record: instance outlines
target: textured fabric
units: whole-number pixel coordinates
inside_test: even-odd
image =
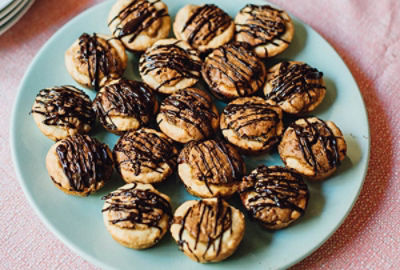
[[[367,107],[371,131],[371,157],[368,173],[360,196],[350,214],[338,231],[319,249],[292,269],[400,269],[400,136],[400,26],[400,0],[384,0],[380,1],[366,0],[293,1],[273,0],[276,4],[310,25],[329,41],[344,59],[359,85]],[[15,175],[10,156],[8,129],[11,109],[21,79],[33,57],[53,33],[66,22],[85,9],[101,1],[97,0],[37,0],[28,13],[14,26],[0,38],[0,115],[0,223],[0,269],[94,269],[96,268],[71,251],[46,229],[32,210],[22,192]]]

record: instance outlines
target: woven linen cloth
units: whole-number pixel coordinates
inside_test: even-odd
[[[292,268],[295,269],[400,269],[400,102],[400,0],[334,0],[318,1],[314,0],[292,1],[274,0],[273,3],[286,10],[318,31],[338,52],[350,69],[358,84],[367,107],[371,136],[371,154],[368,172],[359,198],[351,212],[342,225],[333,236],[311,255]],[[95,269],[95,267],[71,251],[46,228],[33,211],[23,193],[16,178],[11,159],[8,128],[12,106],[16,96],[19,84],[32,59],[45,42],[63,25],[82,11],[100,2],[99,0],[37,0],[27,14],[15,25],[0,37],[0,114],[0,222],[0,269]]]

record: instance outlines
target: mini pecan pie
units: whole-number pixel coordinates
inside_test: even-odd
[[[60,140],[72,135],[88,133],[90,131],[95,119],[95,115],[91,107],[91,100],[84,92],[72,86],[65,85],[67,86],[56,86],[40,90],[36,97],[32,108],[31,113],[35,122],[44,135],[53,140]]]
[[[108,146],[87,135],[79,135],[70,136],[57,142],[50,148],[46,157],[46,165],[50,178],[57,187],[68,194],[82,196],[86,196],[102,188],[106,182],[110,180],[113,170],[113,163],[112,154]]]
[[[266,229],[281,229],[286,227],[301,217],[304,213],[308,204],[309,194],[308,189],[301,176],[288,168],[275,166],[269,167],[262,165],[251,172],[248,176],[244,177],[239,190],[242,202],[248,212],[250,217],[260,222]]]
[[[172,236],[178,244],[181,251],[191,259],[201,263],[216,262],[223,260],[233,254],[243,238],[245,227],[244,215],[237,209],[231,206],[226,202],[219,198],[212,198],[198,201],[187,201],[180,206],[175,212],[172,224],[170,229]]]
[[[170,202],[170,198],[166,195],[157,191],[151,184],[132,183],[123,186],[104,197],[105,202],[102,210],[104,223],[111,236],[120,244],[129,248],[138,249],[148,248],[158,243],[168,230],[170,221],[172,217],[172,212]]]
[[[266,70],[263,63],[250,51],[246,43],[239,43],[230,43],[213,50],[205,59],[202,69],[202,75],[209,88],[215,96],[221,99],[231,99],[244,96],[249,96],[255,93],[258,89],[264,85],[266,73]]]
[[[335,172],[337,168],[346,155],[346,143],[340,130],[332,121],[324,121],[315,117],[302,118],[294,122],[286,129],[278,148],[280,156],[286,166],[311,179],[317,180],[321,180],[326,178]]]
[[[211,49],[218,48],[218,47],[227,43],[233,38],[235,30],[235,25],[230,16],[214,4],[205,4],[200,6],[194,5],[187,5],[178,11],[173,26],[173,30],[177,39],[188,41],[189,45],[201,52],[205,52]]]
[[[109,36],[94,33],[90,35],[84,32],[71,46],[65,53],[65,63],[67,70],[75,81],[84,86],[91,88],[97,91],[109,81],[120,78],[124,72],[127,65],[127,56],[123,44],[118,40]]]
[[[248,4],[238,12],[235,18],[236,30],[236,41],[245,42],[249,44],[257,56],[263,58],[272,57],[280,53],[286,49],[291,42],[294,34],[294,27],[291,19],[285,11],[274,8],[268,5],[258,5]]]
[[[237,191],[242,177],[245,172],[245,166],[241,157],[235,148],[231,145],[220,140],[208,140],[204,141],[193,141],[185,145],[179,156],[178,163],[178,173],[188,191],[192,194],[203,198],[216,197],[225,197],[230,196]]]
[[[171,22],[167,6],[161,0],[118,0],[111,9],[108,18],[108,25],[114,37],[119,38],[128,50],[135,51],[144,51],[155,43],[156,41],[168,37]]]

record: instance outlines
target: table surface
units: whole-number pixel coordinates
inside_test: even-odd
[[[343,0],[317,1],[309,0],[295,1],[273,0],[272,2],[291,13],[311,26],[331,43],[348,65],[359,86],[367,107],[371,134],[371,154],[368,172],[360,196],[353,209],[341,227],[327,242],[311,255],[298,264],[292,269],[400,269],[400,90],[400,1],[396,0],[359,0],[347,1]],[[42,45],[64,24],[79,13],[101,1],[97,0],[37,0],[27,14],[7,32],[0,37],[0,128],[0,165],[0,269],[95,269],[95,267],[71,251],[46,228],[35,214],[25,198],[16,178],[11,159],[9,140],[9,122],[12,106],[18,90],[18,86],[29,64]]]

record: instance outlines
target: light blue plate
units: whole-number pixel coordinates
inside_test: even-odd
[[[107,1],[86,11],[72,20],[56,33],[39,52],[24,77],[15,103],[11,125],[11,144],[14,164],[23,189],[31,204],[48,228],[73,250],[89,261],[103,268],[128,269],[154,269],[167,267],[171,269],[276,269],[289,267],[304,258],[326,241],[342,222],[352,207],[358,195],[366,173],[369,155],[369,130],[365,108],[358,88],[350,72],[340,57],[324,39],[308,26],[298,20],[294,19],[296,31],[293,43],[285,53],[272,61],[268,65],[281,59],[291,59],[304,61],[324,72],[327,86],[327,96],[321,106],[313,113],[323,119],[334,121],[342,130],[348,145],[348,155],[335,175],[323,183],[309,183],[311,194],[310,203],[305,216],[298,222],[289,228],[276,232],[268,232],[248,220],[245,237],[235,254],[225,261],[215,264],[204,265],[193,262],[181,253],[169,234],[155,247],[147,250],[137,251],[122,247],[111,238],[103,224],[101,210],[103,203],[101,197],[124,183],[115,175],[114,180],[98,193],[85,198],[66,195],[55,187],[49,178],[45,166],[45,156],[53,142],[45,137],[36,126],[29,112],[35,97],[40,89],[56,85],[71,84],[76,85],[64,66],[64,51],[84,32],[109,33],[106,23],[108,12],[114,1]],[[191,198],[177,178],[173,177],[158,188],[172,197],[174,209],[184,201]],[[250,170],[263,162],[268,165],[281,164],[279,156],[276,153],[255,158],[245,158]],[[213,1],[233,17],[244,4],[240,4],[236,1],[222,0]],[[112,147],[118,136],[107,133],[101,128],[95,128],[92,134]],[[131,54],[126,76],[138,80],[137,59]],[[173,17],[183,5],[196,1],[190,0],[178,1],[165,0]],[[264,0],[251,1],[256,4],[265,4]],[[85,91],[93,98],[96,94],[90,90]],[[235,199],[231,203],[239,205]]]

